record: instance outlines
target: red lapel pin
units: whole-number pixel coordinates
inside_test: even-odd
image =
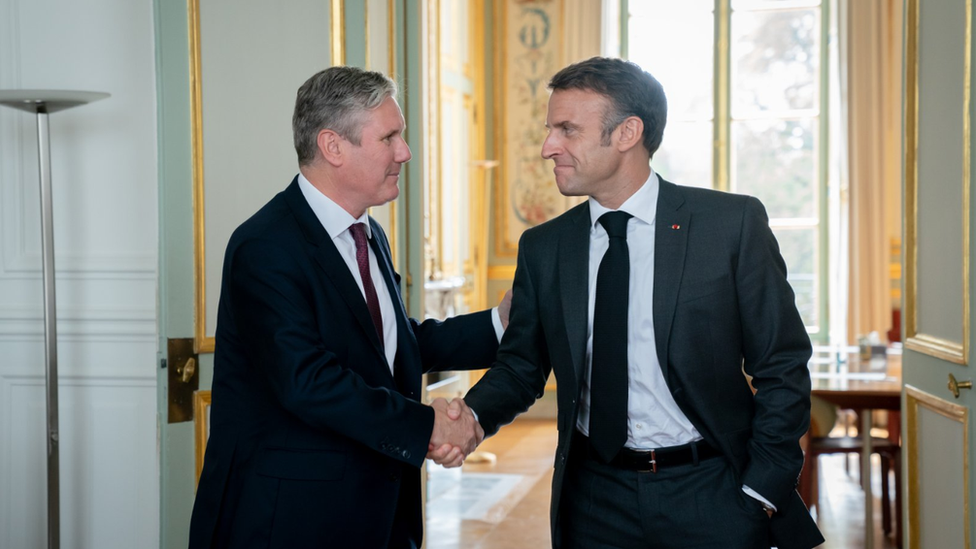
[[[676,224],[673,224],[671,227],[671,229],[675,230],[679,230],[680,229],[680,225]]]

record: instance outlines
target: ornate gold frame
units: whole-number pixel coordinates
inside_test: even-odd
[[[194,350],[198,353],[214,352],[215,338],[206,334],[206,260],[205,237],[204,177],[202,97],[200,35],[200,21],[199,0],[188,0],[189,43],[190,61],[190,88],[192,177],[194,266],[194,295],[195,299],[194,318]]]
[[[906,7],[906,56],[905,139],[905,206],[904,210],[905,246],[905,347],[932,356],[957,364],[968,364],[970,331],[970,240],[969,236],[970,216],[970,81],[972,30],[972,9],[971,0],[966,0],[963,110],[962,225],[962,238],[963,326],[961,343],[930,335],[919,333],[917,301],[918,219],[918,117],[919,109],[918,86],[918,72],[919,0],[908,0]]]
[[[488,299],[487,292],[488,247],[489,243],[488,218],[491,205],[488,183],[489,172],[496,164],[491,160],[482,160],[472,167],[472,191],[470,195],[470,209],[473,219],[469,236],[471,240],[473,281],[471,297],[469,304],[472,310],[480,310],[486,307]],[[485,114],[486,106],[486,84],[484,80],[486,74],[484,28],[480,18],[485,10],[485,0],[473,0],[469,17],[469,26],[473,29],[472,50],[475,66],[469,69],[475,82],[472,130],[471,143],[479,155],[484,158],[487,151],[486,135],[487,131]]]
[[[331,36],[332,40],[331,57],[331,66],[345,65],[345,0],[331,0]]]
[[[396,49],[395,45],[396,37],[396,0],[388,0],[387,8],[388,12],[388,76],[392,79],[396,80]],[[397,269],[398,261],[397,224],[397,201],[394,201],[389,204],[389,221],[390,225],[387,230],[394,269]],[[369,39],[367,34],[367,44]]]
[[[915,465],[918,461],[918,408],[921,406],[951,420],[962,424],[963,438],[963,456],[962,479],[964,499],[963,515],[966,519],[964,525],[965,549],[971,549],[970,504],[970,464],[969,413],[968,407],[952,403],[925,392],[907,383],[905,389],[906,424],[905,451],[905,463],[902,468],[907,472],[908,502],[908,547],[918,548],[920,541],[920,526],[919,522],[920,510],[919,492],[920,484],[919,472]]]
[[[194,435],[195,447],[194,445],[196,480],[198,484],[202,471],[204,461],[207,443],[209,439],[209,409],[211,405],[211,390],[194,392],[193,400],[194,418]]]
[[[513,280],[516,269],[516,265],[495,265],[488,268],[488,278],[492,280]]]

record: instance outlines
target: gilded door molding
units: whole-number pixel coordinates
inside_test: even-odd
[[[936,454],[944,453],[946,449],[939,447],[925,447],[919,443],[922,430],[919,424],[920,410],[932,412],[952,422],[958,423],[962,434],[961,448],[962,452],[959,468],[963,506],[960,515],[963,528],[964,549],[971,549],[970,514],[970,471],[969,411],[966,406],[952,403],[910,385],[905,384],[906,432],[903,449],[905,462],[902,468],[907,474],[908,514],[907,520],[908,548],[921,548],[922,523],[921,480],[922,472],[919,459],[920,451],[924,450]],[[934,513],[939,514],[946,513],[946,509],[936,509]],[[943,473],[951,476],[955,472],[950,470]],[[932,479],[928,479],[926,484],[931,484]]]
[[[209,353],[215,350],[215,338],[206,334],[207,303],[206,298],[206,269],[204,188],[202,90],[201,78],[200,19],[199,0],[188,0],[189,41],[190,61],[190,89],[192,179],[194,264],[194,350],[198,353]]]
[[[970,309],[969,256],[970,191],[970,88],[972,9],[971,0],[965,1],[965,43],[963,76],[964,88],[961,109],[963,129],[962,172],[962,217],[961,221],[962,245],[962,330],[958,341],[925,333],[918,320],[918,208],[919,86],[919,0],[906,0],[906,55],[905,136],[905,206],[904,210],[905,242],[905,344],[906,348],[958,364],[967,364],[969,355]]]

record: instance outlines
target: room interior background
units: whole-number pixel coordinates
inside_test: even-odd
[[[324,67],[342,63],[383,71],[398,80],[414,160],[408,164],[399,200],[371,212],[389,231],[409,310],[415,317],[483,307],[495,303],[513,279],[518,233],[574,203],[558,195],[539,156],[548,76],[573,61],[600,54],[625,54],[655,73],[654,52],[640,49],[640,26],[666,2],[563,0],[295,0],[275,6],[254,0],[92,0],[81,5],[65,0],[0,0],[0,88],[96,89],[111,92],[111,99],[52,118],[61,369],[62,525],[64,546],[175,547],[183,545],[195,481],[198,440],[193,391],[209,389],[212,373],[213,332],[223,246],[233,228],[287,183],[296,171],[289,128],[294,92],[305,78]],[[734,60],[740,22],[797,9],[815,58],[815,101],[782,119],[815,118],[804,143],[816,206],[803,220],[784,217],[783,226],[816,226],[812,283],[818,288],[816,340],[844,344],[867,332],[889,330],[902,307],[903,29],[911,1],[806,0],[793,2],[707,0],[683,3],[673,17],[698,20],[692,28],[706,43],[705,116],[672,119],[705,127],[701,156],[690,155],[685,163],[710,162],[698,184],[736,191],[734,129],[750,117],[737,112],[730,84],[742,76]],[[35,130],[28,115],[0,110],[0,353],[0,547],[39,546],[45,537],[43,358]],[[950,2],[931,2],[928,9],[958,15]],[[461,391],[475,378],[464,376],[442,390]],[[656,167],[680,172],[681,158]],[[971,9],[957,19],[970,23]]]

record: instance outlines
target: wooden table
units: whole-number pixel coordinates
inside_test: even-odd
[[[859,430],[863,444],[861,452],[861,479],[865,497],[865,547],[873,547],[873,498],[870,473],[872,410],[882,410],[897,411],[901,410],[901,355],[889,353],[886,357],[878,357],[869,361],[861,361],[855,348],[845,348],[840,350],[818,349],[810,363],[812,394],[843,409],[852,409],[858,412],[861,422]]]

